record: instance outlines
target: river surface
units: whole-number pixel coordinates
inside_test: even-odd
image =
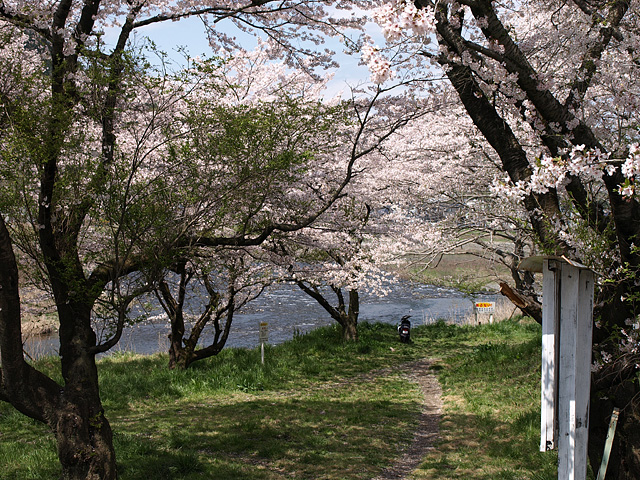
[[[295,286],[288,285],[270,288],[235,314],[228,340],[225,347],[253,348],[259,345],[259,323],[268,322],[268,343],[274,345],[291,339],[295,332],[304,333],[319,327],[335,323],[324,309],[314,300]],[[473,313],[473,302],[478,299],[472,299],[455,290],[402,281],[388,284],[390,293],[384,297],[365,293],[361,295],[359,322],[380,322],[397,324],[403,315],[411,315],[412,325],[428,323],[441,319],[456,323],[465,322]],[[169,325],[165,322],[150,322],[126,328],[119,343],[109,352],[130,351],[142,354],[148,354],[168,350]],[[57,353],[59,344],[57,334],[26,339],[24,350],[33,358]],[[207,344],[206,330],[200,343]]]

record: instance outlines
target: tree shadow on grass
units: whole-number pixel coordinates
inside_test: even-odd
[[[116,440],[122,480],[215,478],[220,479],[282,479],[287,478],[316,479],[370,479],[391,463],[398,453],[397,446],[409,440],[421,405],[409,403],[395,404],[389,400],[377,399],[357,402],[337,399],[300,399],[295,398],[255,399],[224,405],[188,405],[154,408],[152,415],[138,414],[117,420]]]
[[[161,447],[146,439],[142,439],[127,435],[115,434],[115,446],[118,453],[118,471],[121,479],[138,480],[149,480],[153,479],[164,480],[205,478],[206,467],[193,452],[172,451]]]

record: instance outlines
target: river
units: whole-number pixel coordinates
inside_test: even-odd
[[[259,345],[259,322],[268,322],[269,344],[279,344],[292,338],[295,332],[304,333],[319,327],[335,323],[323,309],[310,297],[294,286],[280,286],[267,289],[261,296],[251,302],[235,315],[226,347],[254,348]],[[402,281],[390,283],[390,293],[384,297],[365,293],[361,295],[359,322],[382,322],[396,324],[403,315],[411,315],[412,325],[428,323],[441,319],[461,324],[473,314],[473,300],[455,290]],[[169,323],[160,322],[139,324],[125,329],[118,345],[109,352],[126,351],[147,354],[168,350]],[[32,337],[25,341],[25,351],[33,358],[57,353],[59,345],[57,335]],[[206,343],[206,335],[201,342]]]

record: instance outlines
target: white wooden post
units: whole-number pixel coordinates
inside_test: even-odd
[[[541,430],[540,451],[555,450],[557,437],[556,424],[556,418],[558,362],[557,362],[559,342],[555,342],[559,332],[559,318],[560,312],[559,308],[560,266],[556,260],[544,259],[543,274],[542,337],[541,399]]]
[[[558,480],[586,480],[590,385],[593,309],[594,273],[586,267],[563,257],[532,257],[522,262],[521,269],[543,272],[542,352],[541,385],[541,435],[540,446],[541,452],[558,447]]]
[[[586,480],[590,385],[590,378],[592,339],[594,275],[591,270],[564,263],[562,267],[560,307],[560,348],[558,384],[558,449],[559,453],[558,476],[559,480]]]
[[[265,352],[264,346],[267,341],[268,343],[268,323],[266,322],[260,322],[259,327],[259,339],[261,346],[261,362],[264,366],[265,361],[264,356],[264,350]]]

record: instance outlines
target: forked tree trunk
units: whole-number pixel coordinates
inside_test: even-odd
[[[358,341],[359,337],[357,327],[359,315],[359,295],[358,291],[354,289],[348,290],[349,300],[347,305],[341,288],[335,287],[330,287],[336,295],[338,300],[338,306],[331,305],[327,299],[322,295],[317,287],[310,286],[301,281],[296,281],[298,287],[318,302],[331,316],[336,321],[342,326],[342,339],[346,341]]]
[[[183,346],[185,331],[184,310],[184,306],[186,295],[186,287],[193,275],[186,270],[186,262],[182,261],[177,265],[176,272],[180,277],[177,294],[175,298],[166,281],[162,280],[156,293],[157,297],[170,320],[171,331],[169,335],[169,368],[173,369],[177,368],[182,369],[186,368],[188,356]]]
[[[174,296],[166,281],[160,281],[156,295],[169,318],[171,327],[169,353],[169,369],[186,369],[194,362],[216,355],[221,352],[225,345],[229,334],[234,312],[236,308],[235,301],[236,292],[231,280],[228,291],[228,299],[222,307],[220,303],[220,295],[209,281],[207,276],[201,277],[209,296],[209,301],[204,311],[193,324],[188,335],[185,324],[185,313],[184,309],[187,284],[189,283],[193,275],[187,271],[183,262],[176,270],[180,277],[177,296]],[[204,329],[209,324],[213,324],[214,332],[213,338],[207,346],[197,347]],[[223,329],[220,325],[220,320],[226,311],[226,321]]]

